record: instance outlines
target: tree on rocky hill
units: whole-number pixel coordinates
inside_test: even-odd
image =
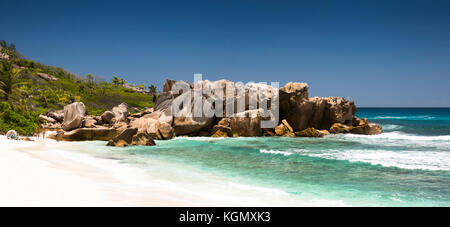
[[[12,63],[7,61],[3,60],[0,65],[0,92],[3,96],[4,101],[19,100],[26,91],[20,87],[28,83],[22,80],[23,70],[13,68]]]
[[[116,76],[113,76],[112,84],[113,83],[115,85],[119,85],[119,83],[120,79]]]
[[[156,91],[157,87],[155,85],[151,84],[148,88],[150,93],[153,94],[153,95],[157,93],[157,89]]]

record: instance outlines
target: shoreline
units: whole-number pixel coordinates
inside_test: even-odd
[[[3,185],[0,189],[0,206],[134,206],[154,206],[158,207],[173,206],[185,207],[190,206],[303,206],[319,206],[323,201],[314,202],[297,200],[287,193],[276,189],[264,188],[225,181],[207,173],[194,173],[192,177],[186,172],[187,180],[178,175],[187,171],[178,169],[174,166],[169,166],[170,171],[166,176],[159,171],[149,173],[142,169],[121,163],[117,160],[103,159],[84,154],[61,150],[61,145],[65,146],[72,142],[59,142],[49,139],[45,140],[32,138],[36,141],[17,141],[7,140],[5,136],[0,136],[0,140],[6,149],[2,149],[0,153],[0,179]],[[344,206],[338,200],[333,206]],[[263,201],[259,198],[268,198]],[[160,169],[165,164],[161,163]]]

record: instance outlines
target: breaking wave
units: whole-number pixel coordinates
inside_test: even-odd
[[[286,156],[292,155],[294,153],[290,152],[283,151],[271,150],[265,150],[264,149],[260,150],[261,153],[276,154],[280,154]]]

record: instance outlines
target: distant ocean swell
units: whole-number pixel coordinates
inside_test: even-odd
[[[423,116],[381,116],[369,117],[369,119],[389,119],[406,120],[430,120],[439,119],[436,117],[424,115],[421,115]],[[438,118],[442,120],[448,120],[446,119]]]

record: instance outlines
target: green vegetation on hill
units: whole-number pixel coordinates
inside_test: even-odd
[[[153,96],[157,92],[141,93],[137,92],[129,88],[124,88],[126,81],[116,76],[112,83],[105,82],[89,74],[85,77],[81,77],[67,71],[59,67],[48,66],[38,62],[25,59],[22,54],[18,53],[13,44],[9,45],[4,41],[0,41],[0,45],[3,47],[2,52],[10,55],[10,61],[2,60],[0,63],[0,133],[4,133],[12,129],[23,135],[28,135],[33,134],[39,124],[38,119],[39,114],[45,113],[50,110],[57,110],[61,109],[66,105],[79,100],[85,104],[90,115],[101,115],[105,110],[110,110],[115,106],[123,102],[127,103],[131,109],[140,110],[144,108],[153,106]],[[47,80],[37,75],[43,73],[58,79],[56,80]]]

